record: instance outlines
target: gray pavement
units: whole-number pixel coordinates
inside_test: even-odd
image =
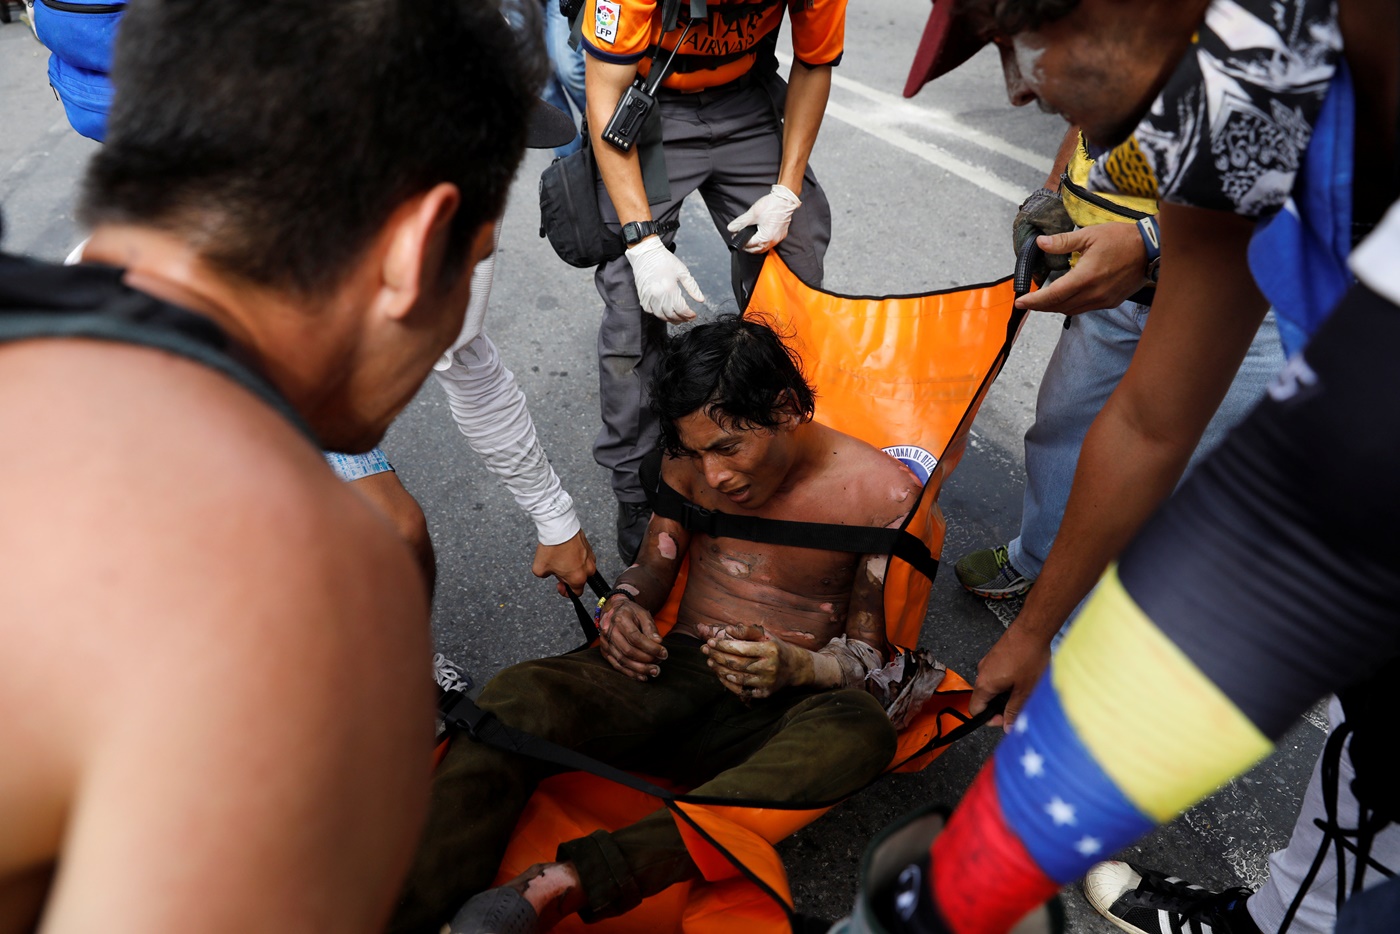
[[[826,269],[829,289],[852,294],[906,294],[994,280],[1012,269],[1008,233],[1016,202],[1042,182],[1064,128],[1060,119],[1007,105],[994,53],[989,50],[907,103],[898,97],[928,6],[873,0],[849,8],[847,49],[813,164],[830,197],[836,223]],[[574,615],[549,585],[529,574],[534,528],[457,435],[440,389],[431,380],[390,431],[384,446],[428,517],[440,564],[433,625],[439,647],[482,681],[507,664],[571,648],[578,640]],[[562,265],[538,236],[537,179],[549,156],[531,152],[520,172],[505,220],[488,328],[527,394],[543,444],[571,494],[609,577],[621,570],[613,543],[614,504],[606,478],[590,457],[597,416],[595,340],[601,305],[588,272]],[[941,493],[948,524],[944,572],[936,582],[922,643],[970,679],[980,656],[996,639],[1002,625],[982,602],[959,590],[950,563],[969,550],[1004,542],[1017,531],[1022,488],[1022,435],[1032,420],[1035,390],[1063,319],[1034,315],[978,418],[968,455]],[[45,80],[46,54],[19,22],[0,26],[0,200],[6,223],[4,249],[60,260],[83,236],[71,215],[79,178],[96,145],[72,133]],[[1258,884],[1265,855],[1286,840],[1323,733],[1316,724],[1301,721],[1267,762],[1132,849],[1141,861],[1210,885]],[[921,774],[888,778],[781,845],[800,910],[833,918],[849,906],[864,842],[883,825],[923,801],[956,802],[997,740],[997,733],[986,731],[959,744]],[[731,309],[727,254],[701,205],[685,208],[679,248],[711,301],[710,313]],[[1071,931],[1111,931],[1073,888],[1065,890]]]

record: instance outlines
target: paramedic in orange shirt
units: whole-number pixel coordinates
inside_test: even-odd
[[[664,5],[650,0],[587,0],[579,15],[586,65],[588,125],[600,175],[599,202],[604,222],[623,237],[628,251],[596,269],[595,282],[605,305],[598,340],[602,426],[594,448],[596,462],[610,470],[618,503],[618,547],[624,563],[634,560],[650,516],[637,469],[657,444],[658,424],[642,397],[668,324],[684,323],[696,315],[687,299],[706,301],[682,258],[670,252],[683,199],[698,188],[722,237],[754,224],[759,230],[746,247],[748,280],[755,278],[764,254],[771,249],[805,282],[820,287],[832,220],[827,198],[807,164],[829,96],[832,68],[840,61],[844,44],[846,0],[757,0],[708,5],[705,17],[692,19],[689,0],[680,2],[676,28],[663,32]],[[636,78],[667,62],[673,50],[677,53],[657,94],[657,105],[637,145],[625,153],[600,137],[623,94]],[[790,11],[793,63],[786,83],[778,76],[774,51],[786,6]]]

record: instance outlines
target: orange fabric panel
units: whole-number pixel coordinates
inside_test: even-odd
[[[559,843],[589,834],[598,829],[623,827],[656,810],[662,804],[653,797],[588,774],[570,772],[543,780],[522,814],[494,882],[501,885],[536,863],[553,861]],[[617,934],[680,934],[692,886],[682,883],[643,901],[639,907],[623,917],[586,925],[576,915],[566,919],[552,930],[566,934],[605,932]],[[663,780],[647,779],[665,788],[670,785]],[[744,886],[761,899],[769,900],[750,886]]]
[[[589,0],[581,14],[581,33],[587,50],[602,60],[622,63],[637,62],[639,74],[648,74],[651,67],[650,49],[659,42],[663,50],[662,61],[675,49],[684,29],[684,17],[680,27],[662,35],[660,4],[653,0]],[[725,0],[721,8],[712,9],[707,19],[692,25],[678,51],[677,65],[687,56],[729,56],[747,52],[780,27],[786,3],[763,0]],[[791,18],[795,57],[812,66],[838,61],[844,49],[846,0],[813,0],[795,5]],[[693,71],[673,70],[663,82],[663,87],[678,91],[696,91],[732,82],[748,72],[757,58],[752,52],[711,68]]]
[[[921,477],[927,489],[907,530],[928,543],[934,558],[940,557],[946,524],[935,500],[941,483],[961,458],[971,414],[989,386],[988,376],[1003,346],[1014,299],[1010,282],[926,295],[877,298],[852,298],[810,289],[786,268],[778,254],[769,254],[745,314],[770,321],[802,358],[804,371],[817,393],[816,420],[886,450],[890,448]],[[902,562],[894,561],[886,578],[886,624],[892,643],[917,646],[932,583]]]

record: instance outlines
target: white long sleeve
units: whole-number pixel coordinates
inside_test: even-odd
[[[503,365],[495,344],[482,332],[451,354],[451,365],[434,371],[447,396],[453,418],[474,451],[483,459],[488,469],[503,481],[521,508],[535,521],[539,541],[545,545],[559,545],[576,535],[581,527],[572,502],[541,448],[524,396],[512,372]]]

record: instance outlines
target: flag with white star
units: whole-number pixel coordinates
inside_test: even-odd
[[[1047,676],[1038,686],[996,754],[994,769],[997,791],[1007,825],[1017,834],[1036,863],[1052,879],[1063,884],[1081,876],[1092,863],[1151,829],[1155,823],[1128,800],[1089,752],[1066,717],[1053,682]]]

